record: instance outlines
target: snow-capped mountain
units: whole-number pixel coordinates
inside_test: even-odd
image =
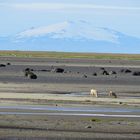
[[[59,39],[73,39],[77,40],[81,39],[94,40],[99,40],[111,42],[117,43],[117,41],[118,37],[116,32],[115,31],[104,28],[101,28],[95,27],[91,24],[84,21],[80,21],[76,22],[64,22],[51,25],[42,27],[35,28],[31,28],[31,29],[25,31],[18,34],[17,33],[17,38],[21,39],[44,36],[49,35],[50,38]]]
[[[0,38],[0,48],[9,49],[14,50],[15,48],[18,50],[36,50],[57,51],[78,52],[92,52],[123,53],[140,53],[140,39],[135,37],[126,35],[122,33],[108,28],[98,27],[92,26],[94,25],[85,21],[80,21],[70,22],[66,21],[59,23],[41,27],[33,27],[17,34],[15,36],[6,38]]]

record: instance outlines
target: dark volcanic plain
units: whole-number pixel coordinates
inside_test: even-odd
[[[0,111],[0,139],[77,139],[120,139],[140,139],[140,72],[140,61],[132,60],[104,60],[82,59],[66,59],[44,58],[28,58],[6,57],[0,57],[0,104],[1,102]],[[25,68],[30,68],[32,73],[37,74],[37,79],[31,79],[25,76]],[[92,88],[99,90],[99,98],[92,97],[89,93]],[[110,90],[115,91],[118,97],[115,99],[108,96]],[[57,68],[65,69],[63,72],[56,72]],[[102,73],[106,70],[105,74]],[[114,117],[110,116],[114,114]]]

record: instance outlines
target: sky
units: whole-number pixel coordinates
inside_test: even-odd
[[[58,23],[60,23],[68,21],[83,21],[81,20],[88,22],[96,27],[103,27],[112,29],[125,34],[139,38],[140,38],[140,0],[73,0],[18,0],[0,0],[0,37],[7,36],[12,36],[31,28],[33,28],[50,25]]]

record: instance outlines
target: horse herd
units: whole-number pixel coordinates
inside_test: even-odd
[[[95,89],[91,89],[90,91],[90,95],[96,97],[97,99],[98,95],[98,91]],[[108,96],[110,97],[117,98],[117,96],[115,92],[111,91],[109,91]]]

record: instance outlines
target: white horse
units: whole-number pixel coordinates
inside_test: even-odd
[[[97,99],[98,95],[98,91],[94,89],[91,89],[90,91],[90,95],[95,96]]]
[[[108,95],[111,97],[117,98],[117,96],[115,92],[111,91],[110,90]]]

